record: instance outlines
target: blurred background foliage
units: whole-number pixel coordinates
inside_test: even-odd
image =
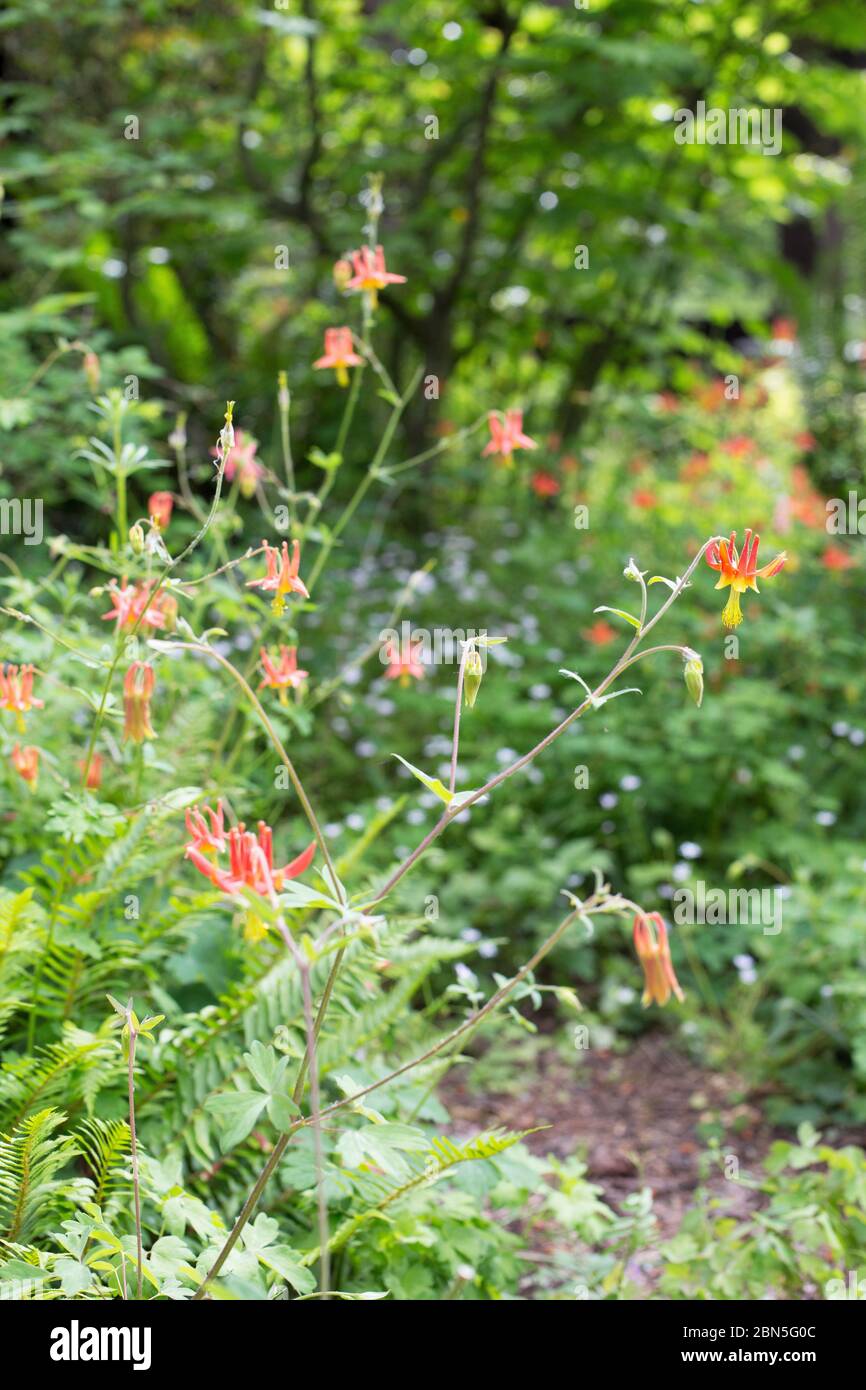
[[[563,886],[578,886],[598,864],[622,890],[667,913],[677,885],[777,887],[784,897],[782,934],[744,927],[674,929],[674,953],[690,997],[677,1023],[688,1044],[767,1087],[771,1114],[782,1119],[866,1118],[866,998],[862,537],[827,535],[825,500],[862,487],[866,352],[865,16],[847,4],[594,0],[587,9],[514,0],[263,5],[31,0],[3,14],[3,240],[0,249],[0,496],[43,496],[52,535],[104,540],[112,496],[78,452],[92,431],[93,353],[101,385],[139,392],[127,429],[165,463],[140,481],[136,515],[153,487],[178,488],[170,432],[185,414],[193,496],[210,498],[212,442],[228,397],[266,464],[279,473],[276,373],[288,371],[301,487],[319,484],[308,452],[334,446],[344,399],[313,365],[325,326],[348,321],[349,307],[332,279],[332,263],[360,242],[366,174],[383,174],[387,260],[409,283],[382,294],[376,345],[401,389],[419,366],[429,382],[407,409],[388,462],[443,445],[421,468],[371,493],[337,551],[326,599],[299,627],[300,664],[325,681],[350,662],[350,678],[315,712],[279,709],[274,719],[346,844],[407,789],[408,799],[370,847],[371,882],[419,839],[433,812],[388,755],[395,751],[430,770],[446,759],[454,670],[440,665],[407,690],[350,661],[386,621],[399,589],[421,564],[432,569],[405,616],[418,628],[487,629],[510,637],[495,653],[461,750],[461,783],[470,787],[542,735],[574,695],[561,666],[600,678],[622,638],[593,608],[630,605],[625,563],[674,577],[706,535],[751,525],[792,556],[784,573],[747,600],[737,660],[726,650],[711,573],[702,566],[664,631],[703,652],[708,690],[700,712],[688,703],[676,660],[639,667],[641,691],[593,714],[528,773],[445,837],[403,889],[406,911],[436,895],[439,931],[472,943],[477,973],[509,969],[547,929]],[[276,820],[284,808],[256,730],[241,719],[228,741],[212,678],[203,673],[169,709],[202,786],[228,746],[217,787]],[[592,1020],[615,1042],[645,1026],[626,939],[611,931],[560,947],[549,978],[578,987]],[[782,150],[675,143],[673,113],[702,99],[712,106],[780,108]],[[481,437],[457,435],[486,409],[517,405],[541,448],[510,472],[480,457]],[[373,396],[357,416],[334,496],[344,503],[367,464],[387,407]],[[252,598],[225,578],[194,609],[249,649]],[[0,828],[0,851],[14,868],[27,863],[56,785]],[[68,564],[63,601],[71,633],[93,627],[92,570]],[[172,988],[197,1006],[221,985],[204,953],[180,958]],[[223,539],[238,548],[263,534],[256,499],[242,500]],[[40,550],[21,547],[6,591],[23,608]],[[17,631],[1,655],[45,662],[49,649],[37,633]],[[178,546],[196,527],[181,504],[172,525]],[[108,768],[104,798],[122,800],[121,769]],[[589,788],[574,787],[576,766],[589,768]],[[73,724],[82,702],[65,690]]]

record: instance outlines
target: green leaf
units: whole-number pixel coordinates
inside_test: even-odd
[[[311,1271],[299,1263],[301,1256],[288,1245],[271,1246],[257,1256],[261,1264],[277,1273],[288,1282],[298,1294],[308,1294],[316,1289],[316,1280]]]
[[[426,1135],[419,1129],[404,1124],[374,1124],[358,1130],[345,1131],[341,1136],[336,1147],[345,1166],[351,1169],[358,1168],[365,1164],[371,1164],[391,1176],[400,1177],[407,1176],[412,1170],[401,1153],[423,1152],[430,1146]]]
[[[244,1060],[252,1076],[263,1091],[270,1092],[281,1085],[290,1061],[286,1056],[279,1057],[272,1046],[267,1046],[258,1041],[253,1041],[249,1052],[244,1054]]]
[[[446,788],[440,779],[431,777],[413,765],[399,754],[393,754],[423,785],[446,804],[450,804],[454,795]]]
[[[64,1256],[57,1259],[54,1265],[54,1273],[60,1275],[62,1292],[71,1298],[90,1287],[93,1281],[92,1271],[84,1264],[79,1261]]]
[[[258,1091],[235,1091],[220,1094],[209,1099],[206,1103],[206,1109],[214,1114],[220,1127],[220,1144],[224,1154],[247,1137],[268,1100],[268,1096]]]
[[[640,620],[633,615],[623,610],[606,606],[601,606],[594,609],[595,613],[609,612],[624,619],[637,629],[641,627]]]

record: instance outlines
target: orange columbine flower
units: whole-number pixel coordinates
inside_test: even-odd
[[[722,615],[723,625],[730,630],[739,625],[743,617],[740,605],[740,595],[748,589],[758,592],[756,578],[771,578],[782,569],[787,559],[786,552],[782,552],[762,568],[757,568],[757,556],[760,538],[757,533],[753,535],[751,529],[745,529],[743,550],[738,554],[735,543],[737,533],[732,531],[729,541],[721,540],[712,542],[707,548],[706,559],[709,566],[721,572],[715,588],[719,589],[730,586],[731,592]]]
[[[87,768],[87,773],[84,786],[89,790],[98,790],[101,784],[102,777],[103,759],[101,754],[94,752],[88,767],[86,758],[77,762],[83,776]]]
[[[11,754],[12,765],[25,782],[35,791],[38,778],[38,768],[40,753],[38,747],[28,746],[22,748],[16,743]]]
[[[348,326],[326,328],[324,338],[325,354],[313,363],[314,369],[335,368],[338,384],[342,387],[347,387],[349,379],[347,367],[363,365],[363,358],[353,350],[352,332]]]
[[[384,250],[380,244],[373,250],[365,244],[359,250],[350,252],[353,270],[353,274],[346,282],[346,290],[368,292],[371,304],[374,308],[377,303],[378,291],[389,284],[406,283],[406,277],[386,270]]]
[[[491,438],[482,452],[482,457],[498,454],[502,456],[503,466],[511,466],[513,459],[513,452],[518,449],[537,449],[537,443],[523,432],[523,414],[521,410],[514,409],[503,412],[491,412],[487,415]]]
[[[124,699],[125,719],[123,737],[124,741],[131,739],[135,742],[139,743],[156,737],[150,722],[150,699],[154,690],[155,678],[153,669],[148,663],[134,662],[128,669],[124,682]]]
[[[163,530],[169,525],[174,502],[173,494],[166,491],[152,493],[148,501],[148,514],[151,521],[158,529]]]
[[[197,807],[186,818],[187,827],[193,836],[184,853],[206,878],[229,897],[243,899],[246,888],[274,903],[285,882],[296,878],[310,866],[315,853],[315,841],[289,864],[281,868],[274,868],[271,828],[264,822],[258,822],[257,835],[250,832],[241,824],[224,834],[222,804],[218,803],[217,813],[205,805],[204,809],[210,821],[210,828]],[[256,941],[266,935],[267,925],[253,911],[246,913],[244,935],[247,940]],[[222,867],[216,861],[227,845],[229,854],[229,868]]]
[[[291,561],[289,557],[288,542],[284,540],[280,550],[269,545],[266,540],[261,541],[266,557],[266,573],[264,577],[247,582],[247,587],[257,587],[274,594],[272,607],[275,614],[280,615],[285,609],[285,594],[295,593],[305,598],[309,597],[308,590],[299,576],[300,554],[300,543],[296,538],[293,542]]]
[[[280,663],[275,662],[263,646],[260,651],[261,664],[266,678],[260,682],[260,689],[265,687],[277,689],[281,703],[287,704],[287,688],[300,690],[309,674],[307,670],[297,669],[297,648],[280,645]]]
[[[153,628],[173,628],[177,613],[177,600],[161,589],[150,603],[152,585],[150,581],[130,586],[124,578],[119,589],[113,580],[107,591],[113,606],[112,610],[102,616],[102,620],[116,620],[119,628],[132,629],[140,623]]]
[[[644,972],[645,986],[642,997],[642,1006],[647,1007],[653,1002],[661,1006],[666,1005],[673,993],[681,1004],[685,997],[676,977],[671,959],[665,923],[659,913],[639,914],[634,918],[633,931],[635,948]]]
[[[424,666],[420,659],[423,642],[419,641],[414,643],[410,642],[404,645],[389,642],[384,653],[390,663],[384,674],[387,679],[399,679],[401,686],[405,687],[409,685],[411,679],[423,679],[426,674]]]
[[[25,723],[23,716],[33,708],[43,708],[43,702],[32,695],[34,668],[31,663],[20,666],[0,664],[0,708],[5,709],[15,714],[18,731],[24,733]]]

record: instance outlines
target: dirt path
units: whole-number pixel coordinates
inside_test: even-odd
[[[563,1157],[578,1151],[586,1154],[590,1178],[603,1188],[605,1200],[618,1210],[622,1199],[642,1185],[651,1186],[661,1233],[667,1237],[675,1231],[700,1179],[698,1157],[706,1148],[711,1126],[720,1135],[723,1153],[737,1156],[741,1171],[753,1170],[776,1135],[762,1121],[759,1107],[740,1098],[744,1090],[733,1077],[708,1073],[680,1053],[664,1033],[656,1033],[640,1039],[626,1056],[600,1051],[582,1053],[578,1068],[552,1047],[542,1052],[520,1091],[481,1094],[468,1086],[464,1068],[454,1067],[439,1090],[456,1124],[469,1130],[496,1124],[518,1129],[545,1124],[553,1127],[530,1137],[527,1142],[536,1154]],[[719,1175],[708,1183],[730,1198],[739,1191],[745,1204],[750,1195]]]

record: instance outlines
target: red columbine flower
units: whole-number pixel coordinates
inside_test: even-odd
[[[272,830],[265,822],[258,822],[257,835],[246,830],[243,824],[230,829],[227,836],[223,835],[221,803],[216,813],[204,807],[211,823],[210,831],[198,808],[187,814],[187,826],[194,838],[186,847],[185,854],[206,878],[229,897],[244,899],[245,888],[275,903],[284,883],[297,877],[309,868],[315,853],[315,842],[286,866],[275,869],[273,863]],[[267,926],[253,911],[246,914],[244,936],[249,941],[259,940],[266,934]],[[228,842],[229,866],[224,868],[206,855],[211,852],[218,857]]]
[[[843,571],[856,566],[856,560],[848,551],[836,545],[830,544],[824,550],[821,557],[821,564],[829,570]]]
[[[549,498],[557,495],[560,491],[560,485],[555,476],[548,472],[540,470],[533,473],[530,482],[530,486],[537,496],[541,498]]]
[[[163,530],[169,525],[174,502],[173,494],[166,491],[152,493],[148,501],[148,514],[151,521],[158,529]]]
[[[155,678],[153,669],[149,664],[134,662],[128,669],[124,682],[124,701],[125,717],[123,737],[124,741],[131,739],[135,742],[139,743],[156,737],[150,722],[150,699],[154,690]]]
[[[758,592],[756,578],[771,578],[780,571],[788,557],[783,551],[765,566],[757,569],[757,556],[760,538],[749,529],[745,529],[743,550],[738,554],[735,543],[736,531],[731,533],[730,540],[713,541],[706,550],[706,562],[714,569],[720,571],[720,578],[715,587],[719,589],[730,586],[731,592],[722,615],[723,625],[730,630],[739,625],[743,617],[740,606],[740,595],[748,589]]]
[[[24,714],[35,708],[43,708],[43,702],[32,695],[34,668],[31,663],[20,666],[0,664],[0,709],[5,709],[15,714],[18,731],[23,732],[25,728]]]
[[[158,629],[173,627],[177,612],[177,600],[161,589],[150,603],[152,585],[150,581],[130,586],[124,577],[120,588],[112,581],[107,591],[113,606],[112,610],[102,616],[102,620],[116,620],[119,628],[133,629],[141,622],[146,626]]]
[[[38,768],[40,753],[38,748],[31,746],[21,747],[16,743],[11,754],[12,765],[25,782],[35,791],[38,778]]]
[[[346,289],[354,291],[363,291],[368,293],[372,306],[376,305],[379,290],[389,284],[406,283],[406,277],[387,271],[383,247],[379,244],[374,251],[368,246],[364,245],[359,250],[351,252],[353,274],[346,282]]]
[[[363,358],[353,350],[352,332],[349,326],[326,328],[324,338],[325,354],[313,363],[314,369],[335,368],[338,384],[343,387],[347,386],[349,380],[348,367],[363,365]]]
[[[305,598],[309,597],[308,590],[299,576],[300,554],[300,543],[296,538],[293,542],[291,561],[289,557],[288,542],[284,540],[280,551],[263,540],[262,545],[265,551],[267,568],[265,577],[246,582],[249,587],[257,587],[274,594],[273,611],[278,615],[284,611],[286,594],[295,593]]]
[[[491,438],[482,452],[483,457],[499,454],[505,466],[511,466],[513,459],[513,451],[524,448],[535,450],[538,444],[523,432],[523,414],[521,410],[514,409],[503,412],[489,412],[488,417]]]
[[[589,628],[581,633],[583,637],[594,645],[605,645],[614,640],[618,635],[615,629],[605,620],[599,619]]]
[[[390,663],[385,672],[386,679],[399,679],[402,686],[407,686],[411,679],[423,679],[426,674],[424,666],[420,659],[423,642],[410,642],[404,645],[389,642],[385,649],[385,655]]]
[[[204,816],[197,806],[186,811],[185,820],[187,830],[191,837],[190,847],[197,849],[201,853],[222,853],[226,845],[226,833],[224,827],[224,810],[220,799],[216,811],[205,805]]]
[[[754,441],[748,436],[739,434],[721,442],[719,448],[734,458],[741,458],[746,456],[756,447]]]
[[[275,662],[264,647],[260,650],[261,664],[266,678],[260,682],[260,689],[265,687],[277,689],[281,703],[287,703],[287,688],[300,690],[309,674],[307,670],[297,669],[297,648],[281,645],[279,665]]]
[[[256,459],[258,441],[240,429],[234,432],[232,442],[226,455],[224,474],[229,483],[233,481],[236,473],[238,474],[239,489],[242,496],[248,499],[254,496],[258,482],[265,474],[265,468]],[[210,449],[211,454],[219,460],[221,454],[220,447]]]
[[[664,1007],[673,992],[679,1002],[683,1002],[685,996],[676,978],[670,954],[666,927],[660,913],[641,914],[635,917],[633,927],[634,942],[638,957],[644,971],[645,985],[641,1002],[645,1008],[652,1002]]]

